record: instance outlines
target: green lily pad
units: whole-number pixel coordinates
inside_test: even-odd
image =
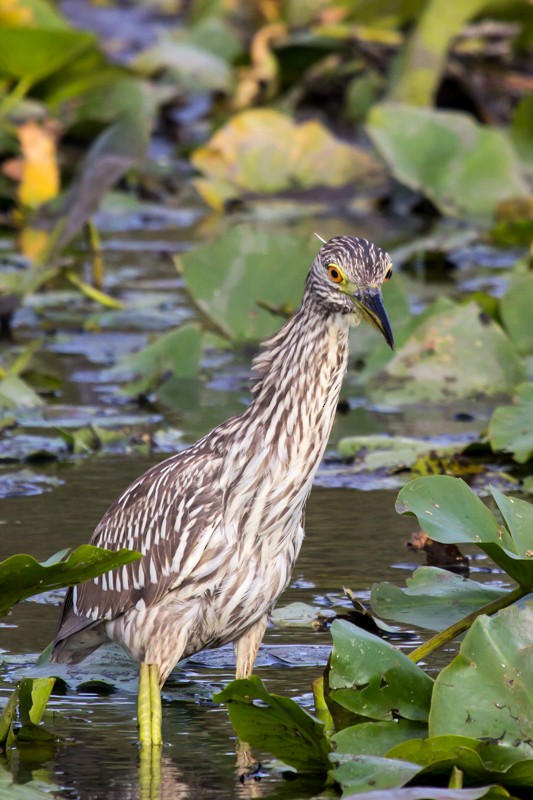
[[[533,704],[533,603],[527,603],[522,607],[512,606],[501,611],[492,617],[481,616],[476,619],[461,645],[459,655],[441,672],[436,680],[429,723],[431,736],[453,734],[478,738],[488,742],[501,743],[520,749],[529,759],[533,758],[533,718],[531,711]]]
[[[435,631],[441,631],[476,610],[506,594],[501,588],[495,588],[454,574],[446,570],[433,567],[421,567],[408,579],[406,588],[398,587],[388,582],[380,583],[372,588],[371,603],[375,613],[386,618]]]
[[[398,436],[393,437],[377,434],[375,435],[365,435],[341,438],[337,446],[339,455],[344,458],[355,458],[354,470],[374,470],[384,469],[395,472],[414,466],[421,458],[428,456],[436,459],[453,457],[464,448],[464,441],[461,445],[453,444],[445,444],[425,439],[418,439],[410,437]]]
[[[12,556],[0,563],[0,616],[6,613],[12,605],[34,594],[59,587],[73,585],[89,579],[141,557],[140,553],[124,549],[115,552],[89,545],[81,545],[66,557],[68,551],[59,552],[42,564],[29,555],[20,554]]]
[[[317,606],[312,606],[306,603],[300,602],[296,602],[285,606],[275,608],[271,616],[273,624],[280,626],[312,627],[313,622],[317,620],[318,615],[325,617],[333,618],[336,616],[335,611]]]
[[[231,72],[227,63],[224,59],[193,43],[181,40],[171,33],[162,37],[155,46],[148,49],[138,55],[133,62],[132,69],[144,76],[151,76],[163,73],[166,78],[178,83],[185,89],[197,90],[201,88],[210,91],[229,91],[231,84]]]
[[[325,186],[334,187],[383,178],[383,170],[377,161],[361,148],[344,143],[333,135],[318,121],[310,121],[297,125],[290,117],[272,109],[253,109],[238,114],[216,132],[206,145],[193,152],[191,160],[196,169],[205,177],[196,183],[197,189],[211,205],[220,205],[228,197],[248,192],[273,193],[299,187]]]
[[[239,738],[250,745],[271,753],[285,763],[301,772],[326,773],[330,767],[329,756],[332,747],[324,733],[323,724],[305,711],[294,701],[274,694],[269,694],[258,677],[252,676],[251,678],[232,681],[224,690],[213,696],[215,702],[228,704],[228,710],[232,724]]]
[[[487,743],[478,739],[457,735],[442,735],[424,739],[418,739],[404,742],[392,748],[387,755],[391,758],[410,760],[424,768],[420,774],[419,780],[438,777],[446,779],[454,766],[463,773],[465,783],[469,785],[473,783],[500,783],[507,786],[530,786],[533,778],[533,760],[524,758],[524,752],[518,749]]]
[[[460,217],[484,217],[491,215],[498,203],[510,198],[527,195],[528,191],[512,146],[504,133],[476,123],[471,116],[464,113],[425,109],[394,103],[373,106],[367,119],[367,132],[396,179],[410,188],[420,191],[433,202],[443,214]]]
[[[514,342],[519,352],[523,355],[533,354],[533,326],[531,322],[531,309],[533,305],[533,274],[525,274],[515,278],[499,302],[499,306],[503,324]]]
[[[402,652],[380,638],[342,620],[336,620],[331,627],[333,642],[329,680],[331,698],[354,713],[377,720],[390,720],[398,716],[415,721],[425,721],[428,717],[433,682],[431,678]]]
[[[488,433],[490,443],[493,450],[498,451],[510,452],[518,463],[526,463],[533,455],[533,384],[525,383],[518,387],[512,405],[499,406],[495,410],[489,424]]]
[[[398,496],[396,507],[399,513],[409,512],[417,516],[421,528],[433,539],[437,541],[452,544],[467,542],[475,543],[503,569],[520,584],[527,588],[533,587],[533,558],[524,555],[524,542],[522,536],[519,542],[514,539],[511,532],[501,525],[482,502],[462,480],[447,476],[430,476],[414,480],[401,490]]]
[[[511,392],[524,376],[523,365],[512,343],[499,326],[484,316],[476,304],[468,303],[425,318],[381,372],[372,378],[370,384],[370,396],[376,402],[390,406],[425,403],[441,403],[474,397],[499,395]]]
[[[400,788],[359,793],[351,796],[343,796],[343,800],[429,800],[474,800],[499,800],[499,798],[508,798],[509,794],[503,789],[497,786],[481,787],[465,789],[449,789],[423,786]]]
[[[335,747],[335,753],[343,753],[384,757],[394,746],[408,740],[416,738],[423,738],[427,736],[427,724],[403,719],[392,721],[360,723],[341,730],[332,736],[332,741]]]
[[[234,227],[220,238],[176,259],[178,269],[182,272],[186,287],[194,302],[224,336],[237,341],[258,341],[274,333],[280,326],[280,319],[264,307],[284,307],[289,311],[298,308],[303,293],[305,277],[317,252],[317,243],[309,237],[245,225]]]
[[[129,395],[144,394],[157,389],[171,377],[175,380],[197,377],[203,349],[203,341],[200,326],[193,324],[188,324],[160,336],[138,352],[125,356],[108,374],[111,379],[129,379],[122,391]]]
[[[370,787],[377,791],[401,787],[410,781],[421,770],[418,765],[403,760],[383,758],[368,755],[338,756],[336,752],[333,757],[343,763],[332,771],[332,776],[341,786],[343,790],[343,798],[348,797],[354,791],[356,797]]]

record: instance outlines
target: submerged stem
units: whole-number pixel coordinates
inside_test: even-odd
[[[437,634],[414,650],[409,654],[409,658],[415,663],[424,659],[435,650],[447,643],[466,630],[471,627],[474,621],[482,614],[490,616],[502,609],[507,607],[531,592],[531,590],[522,586],[518,586],[517,588],[510,592],[483,606]]]

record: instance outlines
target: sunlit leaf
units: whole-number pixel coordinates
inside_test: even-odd
[[[420,191],[433,202],[444,215],[482,217],[491,214],[499,202],[517,196],[526,196],[528,192],[512,147],[504,133],[478,124],[469,115],[455,112],[422,109],[400,104],[390,103],[373,107],[367,119],[367,129],[371,139],[396,179],[412,189]]]
[[[303,772],[326,773],[330,766],[328,755],[331,747],[324,733],[323,724],[309,714],[293,700],[277,695],[268,693],[259,678],[253,677],[233,681],[213,698],[217,703],[227,703],[231,722],[240,739],[252,746],[265,750],[289,765]]]
[[[402,588],[386,582],[375,585],[372,589],[371,603],[375,613],[386,618],[435,631],[440,631],[487,604],[506,594],[504,590],[486,585],[454,574],[448,571],[434,567],[420,567],[407,582],[407,588]]]
[[[82,545],[77,548],[64,560],[52,564],[40,563],[31,556],[21,554],[12,556],[0,563],[0,615],[5,614],[12,605],[34,594],[56,588],[80,583],[122,565],[140,558],[140,554],[135,551],[125,550],[111,551],[89,545]]]
[[[425,317],[382,370],[370,381],[370,394],[373,400],[390,406],[415,403],[445,403],[457,399],[510,393],[524,377],[523,365],[512,343],[499,326],[486,317],[473,302]]]
[[[333,647],[329,680],[332,699],[356,714],[378,720],[390,720],[397,716],[416,721],[423,721],[427,719],[433,683],[430,677],[402,652],[382,639],[342,620],[336,620],[332,625]]]
[[[493,617],[480,616],[476,619],[461,645],[459,655],[441,671],[436,681],[430,719],[430,736],[448,734],[464,735],[495,743],[504,743],[520,750],[529,758],[533,758],[533,718],[531,711],[533,704],[532,690],[533,682],[533,603],[527,603],[522,607],[512,606],[499,612]]]
[[[514,398],[513,405],[506,405],[497,407],[494,412],[489,424],[488,434],[491,446],[495,451],[503,451],[512,453],[515,460],[520,463],[526,463],[533,455],[533,385],[526,383],[519,387]]]

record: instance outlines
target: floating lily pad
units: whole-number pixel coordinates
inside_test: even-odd
[[[337,620],[332,624],[333,649],[331,659],[331,670],[329,675],[330,693],[333,700],[354,713],[377,720],[389,720],[397,716],[414,721],[425,721],[428,716],[433,682],[431,678],[411,661],[405,654],[382,639],[341,620]]]
[[[159,385],[171,377],[175,379],[193,378],[197,375],[203,348],[201,330],[198,325],[189,324],[159,336],[152,342],[138,352],[124,357],[109,374],[113,379],[128,377],[129,381],[122,390],[129,395],[144,394],[157,389]]]
[[[345,143],[335,137],[320,122],[312,121],[298,125],[289,117],[272,109],[254,109],[238,114],[216,132],[206,145],[193,152],[191,159],[193,164],[205,177],[195,185],[204,198],[213,205],[220,205],[226,198],[248,192],[272,193],[283,191],[295,187],[329,186],[334,187],[354,183],[360,184],[383,176],[383,170],[377,161],[363,149]]]
[[[309,605],[308,603],[296,602],[288,605],[277,608],[272,612],[272,622],[276,625],[280,626],[301,627],[311,627],[316,620],[318,615],[322,615],[331,619],[335,618],[336,614],[334,610]]]
[[[429,797],[433,800],[480,800],[484,798],[488,800],[505,800],[509,795],[503,788],[493,786],[464,789],[452,789],[418,786],[417,787],[397,788],[367,792],[359,792],[355,795],[345,796],[343,800],[428,800]]]
[[[490,421],[488,432],[491,447],[496,451],[510,452],[518,463],[526,463],[533,455],[533,384],[523,384],[517,389],[513,405],[506,405],[497,407]]]
[[[533,727],[531,687],[533,683],[533,603],[527,603],[522,607],[512,606],[499,612],[493,617],[480,616],[476,619],[461,645],[459,655],[439,675],[435,684],[430,720],[430,736],[457,734],[482,739],[488,742],[501,743],[519,749],[529,758],[533,758]]]
[[[466,783],[500,783],[507,786],[530,786],[533,779],[533,760],[525,758],[524,752],[518,749],[489,743],[482,740],[459,735],[444,735],[408,741],[391,748],[387,757],[411,760],[424,768],[419,775],[419,781],[430,778],[447,778],[454,767],[462,772]]]
[[[372,588],[371,604],[375,613],[386,618],[435,631],[440,631],[487,604],[506,594],[505,590],[493,587],[455,575],[448,571],[434,567],[421,567],[408,579],[406,588],[398,587],[385,581]]]
[[[231,84],[231,72],[226,60],[191,42],[182,39],[171,33],[160,38],[155,46],[146,50],[137,56],[132,65],[133,69],[142,75],[149,76],[162,73],[166,78],[175,82],[185,89],[198,91],[200,88],[211,91],[229,91]]]
[[[486,317],[474,303],[447,310],[424,320],[380,373],[370,381],[370,396],[376,402],[390,406],[420,403],[442,403],[462,399],[510,393],[523,378],[524,372],[522,363],[512,343],[499,326]]]
[[[503,132],[483,126],[464,113],[425,109],[394,103],[373,106],[368,118],[367,127],[369,135],[394,176],[402,183],[411,188],[423,192],[445,215],[480,217],[491,215],[497,204],[506,199],[528,195],[528,190],[511,144]]]
[[[238,225],[220,238],[176,259],[178,269],[182,271],[186,287],[195,303],[224,335],[238,341],[260,341],[280,327],[280,319],[266,309],[265,305],[295,310],[299,305],[303,293],[305,277],[318,249],[317,244],[310,237],[246,225]]]
[[[436,460],[447,459],[454,456],[464,448],[464,444],[453,444],[445,443],[441,440],[428,440],[399,436],[392,437],[378,434],[347,437],[340,440],[337,446],[341,457],[354,459],[353,467],[355,471],[367,470],[371,471],[383,470],[395,472],[408,469],[425,457]]]
[[[369,788],[379,791],[405,786],[420,770],[419,766],[404,760],[384,758],[366,755],[339,755],[335,753],[333,757],[338,761],[342,762],[332,773],[333,777],[341,786],[343,790],[343,797],[349,797],[351,792],[355,792],[354,797],[358,797],[359,793]]]

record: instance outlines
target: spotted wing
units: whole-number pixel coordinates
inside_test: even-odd
[[[142,558],[97,577],[70,590],[65,601],[56,639],[57,643],[100,620],[115,618],[137,604],[149,606],[201,570],[201,563],[211,563],[214,553],[222,546],[217,535],[221,530],[222,504],[221,474],[223,459],[211,452],[199,452],[192,450],[178,454],[147,471],[124,492],[107,511],[92,536],[91,543],[114,551],[125,547],[143,552]]]

